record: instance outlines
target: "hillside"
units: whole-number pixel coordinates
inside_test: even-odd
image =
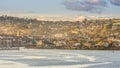
[[[21,18],[8,16],[0,16],[0,35],[10,35],[23,37],[24,36],[34,37],[32,38],[36,40],[36,45],[35,43],[34,47],[47,48],[64,48],[75,49],[73,48],[82,49],[86,48],[88,49],[92,48],[92,49],[96,48],[100,48],[103,49],[107,47],[112,45],[113,46],[120,46],[120,42],[116,41],[117,42],[113,43],[114,40],[120,40],[120,23],[120,19],[108,19],[92,20],[88,20],[86,19],[81,22],[79,21],[72,22],[70,21],[41,21],[34,19]],[[112,42],[112,43],[110,42],[111,40]],[[29,47],[29,45],[26,46]],[[109,45],[106,44],[108,43]]]

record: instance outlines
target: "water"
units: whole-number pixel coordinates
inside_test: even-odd
[[[25,50],[15,51],[16,50],[10,51],[0,51],[0,68],[120,68],[120,63],[119,65],[120,61],[120,51],[105,51],[89,50],[58,50],[52,49],[54,50],[46,49],[42,49],[38,50],[32,49],[23,49]]]

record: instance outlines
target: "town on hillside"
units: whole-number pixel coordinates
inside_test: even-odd
[[[99,19],[93,20],[91,19],[89,20],[85,18],[83,21],[45,21],[34,19],[22,18],[3,15],[4,16],[0,16],[0,49],[18,47],[22,47],[40,49],[79,49],[77,50],[83,49],[100,50],[120,50],[120,20],[119,18],[105,19]]]

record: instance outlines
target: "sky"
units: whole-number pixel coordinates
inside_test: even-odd
[[[0,15],[6,14],[9,15],[20,16],[33,17],[42,18],[46,19],[51,18],[55,19],[55,17],[59,17],[61,20],[64,16],[64,19],[69,19],[73,17],[82,18],[86,16],[87,17],[96,17],[94,18],[99,17],[120,17],[120,13],[119,15],[120,9],[120,0],[0,0]]]

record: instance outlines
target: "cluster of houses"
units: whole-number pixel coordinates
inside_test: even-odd
[[[27,45],[26,44],[26,39],[25,39],[21,37],[14,36],[8,35],[0,35],[0,48],[8,48],[19,47]]]
[[[16,36],[10,35],[0,35],[0,48],[6,48],[19,47],[23,46],[33,48],[33,47],[40,48],[60,48],[58,47],[65,48],[83,48],[81,47],[85,48],[98,47],[99,49],[99,46],[108,47],[111,45],[113,46],[120,47],[120,23],[107,22],[101,21],[86,21],[88,20],[81,22],[61,22],[63,23],[59,22],[56,23],[52,22],[52,24],[47,22],[45,25],[44,21],[39,27],[35,26],[34,26],[31,28],[33,32],[30,33],[32,34],[28,34],[30,36],[28,36],[25,34],[23,34],[19,31],[18,31]],[[37,37],[32,37],[34,36],[39,36]],[[112,42],[112,43],[109,41],[110,39]],[[104,27],[108,26],[107,27],[107,28]],[[2,27],[1,31],[3,29]],[[112,28],[111,26],[112,23]],[[23,36],[25,35],[26,35],[27,36]]]
[[[109,46],[118,47],[119,49],[120,45],[120,35],[119,35],[120,33],[118,32],[113,33],[107,32],[104,33],[106,34],[102,34],[102,32],[100,33],[101,30],[104,30],[104,25],[106,24],[110,24],[108,23],[99,23],[95,22],[97,23],[86,23],[82,25],[81,24],[79,28],[74,27],[76,28],[75,30],[71,30],[71,32],[67,31],[69,32],[67,32],[64,34],[60,35],[62,34],[55,34],[53,38],[52,36],[47,38],[48,37],[46,37],[42,39],[38,38],[40,39],[35,39],[35,44],[32,46],[29,47],[44,48],[58,48],[73,49],[78,49],[76,48],[80,49],[91,48],[96,48],[94,49],[99,48],[97,49],[102,48],[111,47]],[[120,28],[120,26],[117,22],[116,24],[113,24],[112,29],[109,30],[120,30],[119,26]],[[66,33],[67,33],[67,36],[66,34]],[[65,36],[62,36],[63,35]],[[110,42],[111,41],[113,42]]]

